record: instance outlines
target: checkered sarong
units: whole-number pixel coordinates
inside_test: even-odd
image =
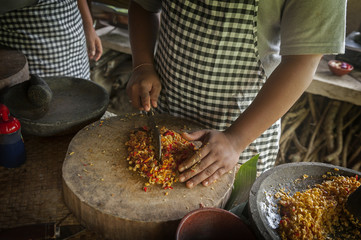
[[[78,9],[76,0],[40,0],[36,5],[9,12],[0,16],[0,44],[19,50],[27,57],[30,73],[39,75],[43,77],[48,76],[69,76],[82,78],[86,79],[90,79],[89,66],[89,62],[86,49],[86,42],[80,13]]]
[[[162,82],[162,90],[159,103],[160,110],[181,117],[197,121],[208,128],[223,130],[230,126],[246,108],[250,105],[265,82],[266,77],[258,56],[256,27],[258,0],[244,2],[237,0],[232,1],[196,0],[184,0],[178,1],[162,0],[161,29],[155,59],[157,69]],[[243,163],[258,153],[260,154],[258,172],[262,172],[270,168],[274,165],[278,151],[280,125],[278,121],[260,137],[253,142],[242,154],[239,163]]]

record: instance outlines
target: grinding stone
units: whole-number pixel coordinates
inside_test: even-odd
[[[316,184],[321,183],[325,180],[322,176],[328,172],[333,172],[340,175],[349,176],[361,175],[361,173],[354,170],[341,167],[330,164],[314,162],[301,162],[299,163],[290,163],[277,166],[261,174],[256,180],[251,189],[249,197],[249,206],[248,210],[251,217],[251,224],[259,239],[274,240],[279,240],[281,239],[277,231],[278,225],[281,218],[277,204],[279,199],[275,199],[275,194],[284,188],[292,195],[299,190],[301,192]],[[308,175],[308,178],[302,179],[304,174]]]
[[[29,85],[29,81],[16,85],[8,89],[2,97],[2,100],[9,109],[12,114],[19,119],[22,127],[22,132],[25,134],[40,136],[47,136],[62,135],[74,133],[90,123],[99,119],[106,111],[109,101],[109,95],[104,88],[92,81],[78,78],[66,77],[45,77],[43,78],[50,88],[52,92],[52,98],[48,108],[35,106],[28,98],[27,90]],[[36,119],[31,119],[35,114],[43,115]]]

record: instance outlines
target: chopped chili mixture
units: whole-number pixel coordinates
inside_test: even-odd
[[[279,199],[281,219],[279,225],[279,234],[283,240],[310,239],[361,239],[361,223],[346,211],[345,205],[348,195],[357,189],[361,184],[358,180],[358,176],[353,177],[337,176],[328,176],[324,175],[325,181],[303,192],[297,192],[292,196],[282,190],[275,195]]]
[[[149,190],[150,184],[161,184],[163,189],[173,189],[172,184],[178,181],[178,168],[179,164],[190,157],[196,152],[196,148],[194,144],[182,138],[180,134],[163,126],[160,130],[162,150],[162,162],[155,158],[155,151],[151,137],[150,130],[145,126],[140,130],[136,130],[131,132],[129,140],[126,143],[128,154],[127,160],[129,164],[129,170],[135,171],[147,179],[147,181],[143,189],[145,191]]]

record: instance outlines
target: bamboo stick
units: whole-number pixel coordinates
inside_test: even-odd
[[[281,143],[287,139],[301,124],[303,121],[307,116],[309,112],[309,110],[303,109],[300,112],[299,110],[299,114],[301,117],[297,119],[297,121],[284,132],[281,137],[280,142]]]
[[[325,159],[326,162],[331,162],[332,160],[335,165],[340,165],[339,156],[341,154],[343,146],[343,132],[342,134],[343,126],[343,119],[349,109],[347,106],[347,104],[342,104],[343,107],[341,109],[337,117],[336,134],[337,146],[336,150],[332,153],[326,156]]]
[[[359,111],[350,118],[352,119],[348,119],[350,120],[344,125],[344,129],[345,129],[350,125],[360,116],[361,112],[361,110]]]
[[[352,139],[354,133],[358,130],[359,126],[358,124],[356,127],[350,129],[346,137],[346,138],[343,149],[342,156],[342,165],[343,167],[347,167],[348,163],[347,165],[348,148]]]
[[[331,103],[329,103],[326,107],[326,108],[323,113],[318,123],[317,124],[315,129],[311,137],[310,142],[308,146],[308,151],[307,151],[305,156],[305,160],[307,160],[309,155],[313,150],[313,145],[318,132],[319,132],[321,125],[325,118],[328,110],[331,106]]]
[[[332,101],[331,103],[331,107],[325,119],[324,126],[325,133],[327,138],[326,139],[327,148],[329,152],[335,151],[334,150],[334,130],[335,126],[334,124],[336,115],[341,104],[339,101]]]
[[[315,105],[313,99],[312,94],[308,94],[307,96],[309,108],[310,108],[312,118],[314,122],[317,122],[318,116],[317,111],[316,113]]]

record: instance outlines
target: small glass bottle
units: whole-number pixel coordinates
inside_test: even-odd
[[[8,108],[4,104],[0,104],[0,165],[7,168],[14,168],[18,167],[24,163],[26,159],[25,147],[21,132],[21,126],[19,121],[15,117],[11,116]]]

